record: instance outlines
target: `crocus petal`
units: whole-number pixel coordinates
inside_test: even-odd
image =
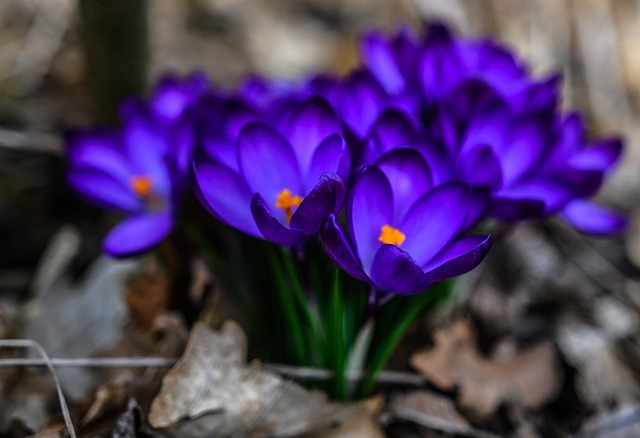
[[[567,204],[563,210],[563,217],[575,228],[579,231],[590,234],[599,235],[606,235],[617,234],[623,232],[627,225],[627,220],[621,215],[604,207],[582,200],[576,200]]]
[[[294,195],[301,196],[303,189],[301,182],[299,166],[294,153],[286,139],[273,128],[263,123],[254,122],[246,126],[241,132],[238,142],[238,160],[242,174],[253,193],[259,193],[273,206],[279,193],[286,189],[290,190]]]
[[[173,222],[171,216],[168,212],[163,212],[156,214],[143,214],[131,217],[124,220],[111,230],[105,239],[103,245],[104,250],[109,254],[116,257],[123,257],[138,254],[146,251],[158,244],[169,234],[173,226]]]
[[[168,198],[171,192],[171,182],[165,158],[167,151],[167,143],[160,130],[148,119],[142,116],[138,116],[129,119],[127,124],[123,129],[124,143],[131,166],[134,172],[151,178],[153,182],[153,191],[163,197]]]
[[[371,128],[381,112],[384,108],[384,103],[386,95],[380,84],[367,71],[359,71],[350,76],[344,84],[345,89],[341,95],[338,105],[341,115],[349,127],[355,134],[360,139],[364,138]]]
[[[399,223],[404,217],[408,209],[413,205],[416,200],[430,189],[432,185],[432,176],[429,166],[421,153],[414,149],[406,148],[401,148],[389,152],[385,154],[376,162],[376,166],[385,174],[392,188],[394,204],[394,223]]]
[[[590,169],[599,170],[604,172],[610,170],[611,168],[619,158],[622,152],[622,143],[620,139],[609,139],[605,140],[601,140],[589,146],[572,157],[569,161],[572,166],[583,169]]]
[[[461,176],[461,179],[471,185],[478,186],[485,186],[495,190],[501,187],[502,181],[502,171],[499,159],[491,147],[487,145],[480,145],[462,153],[457,160],[458,171]]]
[[[321,98],[316,97],[303,102],[296,112],[291,116],[286,134],[301,166],[302,173],[306,174],[310,166],[313,155],[319,144],[328,137],[334,134],[340,134],[342,130],[340,124],[336,115],[332,108],[327,101]],[[328,169],[324,171],[335,171],[335,169]]]
[[[334,134],[322,141],[315,151],[313,155],[308,173],[305,178],[305,182],[308,184],[307,188],[317,182],[321,175],[327,172],[337,173],[342,179],[347,179],[349,175],[349,150],[347,144],[341,136]]]
[[[239,173],[239,168],[238,166],[236,144],[225,138],[217,137],[210,137],[202,139],[203,152],[205,153],[208,160],[213,160],[230,168]]]
[[[360,164],[363,165],[371,164],[383,154],[395,148],[418,145],[418,129],[413,119],[405,112],[394,108],[386,110],[379,117],[372,128],[368,146],[363,152],[363,156]]]
[[[330,213],[325,219],[322,224],[321,231],[321,238],[325,249],[330,258],[343,270],[353,277],[362,281],[370,282],[369,277],[365,274],[360,265],[354,252],[349,244],[347,239],[342,230],[337,223],[335,215]]]
[[[545,210],[545,204],[541,199],[523,198],[512,198],[501,196],[495,196],[492,202],[491,212],[491,216],[506,222],[513,222],[542,216]]]
[[[194,166],[195,183],[194,189],[203,206],[212,214],[224,222],[248,234],[258,237],[263,237],[256,225],[250,210],[250,204],[253,194],[243,179],[231,169],[218,163],[212,163],[196,162]]]
[[[377,32],[371,32],[362,39],[362,53],[366,63],[389,94],[398,94],[405,88],[405,82],[397,64],[392,50],[389,43],[381,33]]]
[[[455,241],[446,247],[427,264],[424,269],[432,282],[442,281],[468,272],[475,268],[482,261],[489,251],[492,245],[492,237],[487,235],[475,235],[461,238]]]
[[[469,230],[476,226],[488,213],[491,206],[491,190],[485,187],[472,187],[471,197],[469,203],[469,211],[465,223],[462,228],[462,230]]]
[[[330,213],[338,214],[343,205],[346,193],[346,188],[343,181],[338,175],[331,173],[326,173],[319,178],[316,185],[297,208],[291,219],[290,226],[293,229],[301,232],[308,236],[315,234],[319,231],[323,219]]]
[[[424,265],[447,245],[453,237],[459,233],[467,217],[471,195],[471,191],[467,185],[459,182],[452,182],[435,187],[416,202],[407,213],[404,219],[398,228],[405,234],[406,239],[401,247],[410,254],[419,265]]]
[[[114,178],[127,184],[132,175],[132,171],[124,152],[120,136],[110,132],[100,131],[82,131],[70,132],[65,137],[65,142],[67,146],[67,154],[72,168],[101,171],[112,176]]]
[[[143,205],[140,200],[133,192],[128,185],[110,175],[103,172],[93,170],[73,169],[68,174],[68,180],[71,186],[85,197],[87,200],[105,208],[129,213],[133,213],[143,210]]]
[[[350,227],[350,232],[353,237],[356,249],[365,272],[369,272],[373,258],[377,250],[382,244],[378,239],[380,235],[382,226],[392,224],[393,216],[393,196],[391,187],[388,180],[383,172],[375,166],[370,166],[365,168],[355,183],[347,207],[347,221]]]
[[[550,145],[551,122],[549,118],[540,114],[538,116],[521,120],[516,123],[511,132],[511,138],[502,150],[496,150],[501,159],[504,184],[508,185],[516,183],[520,178],[524,174],[537,164],[540,158]]]
[[[431,283],[430,279],[422,270],[411,256],[406,252],[394,245],[385,244],[380,247],[374,258],[371,270],[371,277],[373,281],[379,288],[388,292],[396,293],[406,295],[422,292],[428,288]]]
[[[431,99],[438,99],[449,91],[461,78],[464,73],[463,61],[460,57],[451,34],[447,27],[438,23],[434,23],[429,28],[425,44],[423,57],[420,61],[420,75],[424,94]]]
[[[272,213],[264,199],[260,194],[256,193],[251,200],[251,211],[254,219],[258,227],[264,238],[279,245],[286,246],[297,246],[304,242],[305,235],[299,232],[285,227],[280,222]]]

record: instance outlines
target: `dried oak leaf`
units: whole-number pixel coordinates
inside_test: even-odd
[[[434,334],[435,344],[433,348],[416,352],[410,359],[411,365],[419,371],[436,386],[444,390],[459,388],[458,403],[460,407],[474,421],[485,421],[503,402],[512,402],[528,408],[536,408],[553,399],[561,385],[562,373],[558,365],[555,351],[550,342],[544,342],[505,358],[484,358],[477,350],[474,335],[468,321],[459,320],[446,329],[439,330]]]
[[[197,323],[193,329],[183,357],[164,378],[160,392],[153,402],[149,416],[150,425],[174,436],[189,437],[227,436],[236,434],[240,436],[295,436],[333,423],[341,408],[330,404],[322,393],[309,391],[270,372],[246,365],[246,339],[240,327],[234,322],[226,321],[220,331],[213,331],[203,323]]]
[[[339,416],[336,420],[341,422],[335,427],[328,428],[303,435],[304,438],[357,438],[361,437],[374,438],[382,438],[385,436],[378,424],[377,419],[379,413],[384,403],[384,398],[381,394],[357,403],[343,404]]]

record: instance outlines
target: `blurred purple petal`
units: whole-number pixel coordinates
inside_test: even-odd
[[[618,160],[622,152],[622,141],[619,139],[607,139],[600,140],[588,146],[583,150],[576,154],[569,160],[570,164],[578,168],[598,170],[605,172],[609,170]]]
[[[576,200],[566,205],[563,211],[564,218],[575,228],[580,232],[597,235],[608,235],[621,233],[625,231],[627,225],[627,221],[625,217],[604,207],[582,200]]]
[[[371,32],[364,36],[361,44],[363,57],[371,70],[376,77],[388,92],[392,94],[398,94],[405,88],[405,81],[399,69],[393,52],[388,41],[380,32]]]
[[[491,216],[506,222],[513,222],[542,216],[545,210],[545,204],[541,199],[512,197],[498,195],[494,197],[491,209]]]
[[[275,217],[262,196],[256,192],[251,201],[251,211],[254,219],[262,235],[268,240],[282,246],[296,246],[301,244],[304,240],[305,236],[301,233],[290,229],[283,226],[279,220]]]
[[[144,214],[131,217],[124,220],[111,230],[104,241],[103,248],[109,254],[115,257],[120,257],[138,254],[146,251],[158,244],[170,233],[173,226],[172,218],[168,212],[153,214]]]
[[[463,152],[459,157],[457,162],[458,172],[461,176],[462,180],[474,186],[485,186],[495,190],[499,189],[502,184],[502,173],[501,164],[498,157],[495,153],[492,148],[487,145],[480,145]]]
[[[462,228],[462,230],[469,230],[476,226],[489,212],[491,205],[491,191],[485,187],[472,187],[471,197],[469,203],[469,211],[465,223]]]
[[[345,88],[342,93],[338,104],[340,113],[349,128],[361,139],[367,134],[382,111],[385,107],[385,103],[386,95],[380,84],[367,71],[358,71],[350,76],[344,84]]]
[[[313,155],[318,145],[328,137],[334,134],[341,134],[342,130],[337,117],[331,106],[324,99],[315,97],[310,99],[303,103],[291,117],[285,134],[289,141],[299,161],[303,175],[307,172],[310,166]],[[337,169],[328,169],[325,171],[334,171]]]
[[[124,212],[133,213],[141,211],[144,207],[142,202],[135,194],[129,185],[128,181],[125,183],[104,172],[92,170],[72,169],[68,174],[68,181],[73,188],[87,198],[88,201],[108,209],[113,209]]]
[[[431,283],[430,279],[422,270],[411,256],[406,252],[394,245],[382,245],[375,255],[371,269],[371,278],[376,285],[383,290],[405,295],[414,294],[425,291]]]

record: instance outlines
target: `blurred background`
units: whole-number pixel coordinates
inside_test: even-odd
[[[157,77],[167,71],[187,73],[195,69],[206,71],[217,84],[234,85],[250,72],[291,79],[317,70],[346,73],[359,64],[358,37],[373,26],[392,32],[403,24],[418,29],[429,20],[442,20],[465,36],[490,36],[513,48],[537,76],[558,70],[563,73],[563,106],[584,112],[592,137],[621,136],[626,140],[625,158],[600,195],[602,201],[627,213],[631,224],[626,236],[605,240],[580,236],[559,222],[522,226],[496,244],[483,268],[466,279],[469,293],[459,296],[457,307],[425,322],[425,328],[446,323],[462,315],[473,322],[480,351],[493,356],[513,344],[524,345],[544,339],[552,341],[560,356],[566,382],[545,416],[559,430],[577,430],[590,420],[596,423],[604,413],[629,436],[636,436],[640,390],[640,74],[640,0],[184,0],[110,0],[3,0],[0,4],[0,296],[3,312],[9,313],[32,295],[41,276],[34,278],[51,237],[71,228],[77,237],[70,270],[77,276],[100,253],[100,241],[110,223],[103,213],[81,202],[65,185],[62,134],[71,127],[115,123],[116,105],[123,96],[146,92]]]

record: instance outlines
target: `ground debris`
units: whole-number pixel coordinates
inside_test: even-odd
[[[197,323],[194,327],[184,355],[173,369],[164,377],[161,391],[153,402],[149,416],[150,424],[174,437],[230,436],[235,434],[246,436],[298,436],[306,432],[332,424],[342,408],[328,403],[325,394],[307,390],[270,372],[246,365],[246,338],[240,327],[235,322],[227,321],[219,332],[212,331],[203,323]]]
[[[538,408],[553,399],[559,391],[563,377],[559,368],[555,350],[550,342],[543,342],[525,350],[510,353],[507,357],[493,358],[484,357],[478,352],[472,328],[467,320],[458,320],[448,327],[437,331],[434,335],[435,344],[433,348],[417,352],[410,358],[410,363],[440,389],[447,390],[459,389],[458,402],[461,409],[474,421],[483,421],[493,414],[502,403],[513,403],[530,408]]]

